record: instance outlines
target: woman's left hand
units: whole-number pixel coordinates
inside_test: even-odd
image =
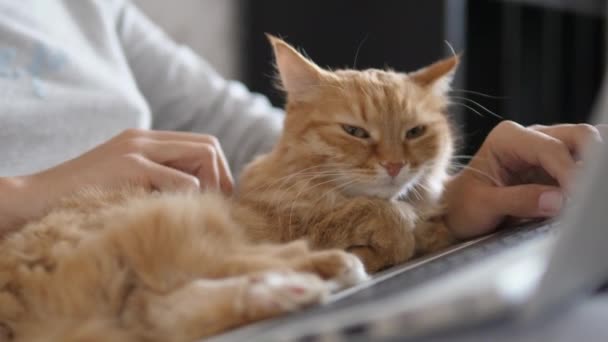
[[[459,238],[469,238],[490,232],[508,217],[527,218],[541,218],[552,217],[558,214],[563,206],[565,197],[571,189],[573,175],[579,167],[581,154],[588,143],[592,141],[602,142],[602,139],[597,128],[586,124],[566,124],[551,126],[538,126],[524,127],[511,121],[504,121],[492,130],[467,167],[453,177],[447,186],[445,196],[447,207],[446,223],[452,232]]]

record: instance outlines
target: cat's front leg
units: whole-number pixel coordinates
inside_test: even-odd
[[[370,273],[374,273],[409,260],[414,255],[415,249],[415,237],[409,229],[405,229],[397,224],[383,220],[371,220],[364,226],[359,226],[357,230],[365,239],[364,243],[359,236],[353,242],[346,250],[358,256],[365,266],[366,271]]]
[[[416,243],[416,254],[418,256],[436,252],[444,249],[452,245],[457,242],[457,240],[445,224],[441,215],[436,217],[424,218],[417,223],[414,232]]]
[[[415,241],[413,233],[414,217],[408,213],[404,213],[394,202],[380,199],[354,198],[345,205],[326,215],[324,219],[317,223],[308,238],[315,248],[341,248],[358,256],[365,266],[366,271],[372,273],[406,261],[414,255],[415,247]]]
[[[397,201],[396,204],[402,214],[410,220],[415,238],[415,255],[419,256],[440,251],[458,241],[447,227],[444,220],[445,211],[445,207],[437,203],[433,204],[429,203],[422,205],[419,203],[412,203],[408,201]]]

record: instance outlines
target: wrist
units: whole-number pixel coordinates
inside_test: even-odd
[[[0,237],[5,231],[16,229],[29,220],[39,215],[44,209],[43,204],[38,201],[34,200],[33,191],[36,186],[36,178],[33,176],[19,176],[17,177],[0,177]]]
[[[462,233],[462,227],[457,224],[455,218],[461,209],[460,205],[463,199],[460,194],[462,178],[465,176],[460,171],[459,173],[452,175],[446,183],[442,197],[442,203],[445,211],[444,212],[443,220],[446,227],[456,238],[461,239],[465,237]]]
[[[22,177],[0,177],[0,237],[6,230],[14,229],[22,223],[27,215],[25,212],[26,208],[24,200],[22,199],[23,193],[27,187],[27,181]]]

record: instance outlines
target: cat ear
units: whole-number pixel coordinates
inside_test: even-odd
[[[315,64],[303,56],[296,50],[283,40],[266,33],[266,35],[273,48],[276,61],[276,66],[280,77],[281,85],[288,94],[293,95],[302,95],[309,91],[320,83],[322,76],[323,70]]]
[[[411,80],[423,87],[431,89],[436,95],[444,95],[449,89],[460,60],[460,55],[454,55],[454,56],[441,60],[421,69],[408,74]]]

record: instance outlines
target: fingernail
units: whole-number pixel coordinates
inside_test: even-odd
[[[539,208],[542,214],[553,215],[557,214],[561,210],[563,203],[564,199],[562,193],[558,191],[549,191],[542,193],[539,199]]]

